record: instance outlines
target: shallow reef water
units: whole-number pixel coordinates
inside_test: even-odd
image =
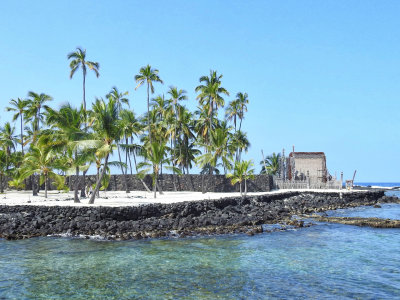
[[[12,241],[0,240],[0,299],[145,299],[325,299],[394,299],[400,297],[400,229],[378,229],[337,224],[320,223],[311,227],[260,234],[254,236],[240,235],[125,241],[105,241],[93,239],[76,239],[65,237],[51,237]],[[400,218],[400,204],[383,204],[381,208],[363,207],[328,212],[329,215],[346,216],[369,216],[395,219]]]

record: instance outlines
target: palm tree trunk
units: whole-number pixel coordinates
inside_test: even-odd
[[[0,193],[4,193],[3,182],[3,174],[0,174]]]
[[[175,164],[173,158],[172,160],[173,168],[172,172],[173,171],[172,177],[173,175],[173,182],[174,190],[176,193],[177,189],[175,179]],[[174,141],[174,146],[173,148],[172,136],[171,139],[171,149],[175,149],[176,145],[175,138]],[[176,134],[175,128],[174,130],[175,134]]]
[[[24,157],[24,152],[23,137],[23,116],[22,113],[20,117],[21,135],[20,133],[21,139],[21,144],[22,154]]]
[[[157,174],[155,171],[154,175],[154,179],[153,188],[154,198],[156,198],[157,184]]]
[[[242,118],[240,118],[240,119],[239,132],[241,130],[242,120]]]
[[[104,166],[102,170],[101,174],[96,183],[95,191],[93,192],[89,201],[89,204],[93,204],[96,196],[99,191],[102,179],[103,178],[106,171],[109,157],[109,154],[107,154],[105,158]]]
[[[242,183],[240,180],[239,184],[240,190],[240,194],[242,197]]]
[[[144,181],[143,179],[139,178],[139,179],[143,185],[145,187],[146,191],[150,193],[151,191]],[[136,175],[138,172],[138,170],[137,165],[135,152],[133,151],[134,162],[136,171]]]
[[[247,182],[246,177],[244,181],[245,181],[245,187],[244,196],[248,195],[247,194]]]
[[[164,194],[163,193],[161,184],[158,182],[157,183],[157,187],[160,195]]]
[[[152,140],[151,135],[151,128],[150,124],[151,118],[150,120],[149,105],[150,107],[149,100],[149,82],[147,82],[147,104],[148,120],[148,129],[150,148],[151,149]]]
[[[44,179],[45,187],[45,198],[47,198],[48,184],[48,179],[47,181],[48,178],[47,177],[49,176],[45,175],[45,181]]]
[[[97,167],[96,179],[96,183],[99,178],[100,172],[100,167]],[[99,197],[100,195],[98,190],[98,192],[96,196]]]
[[[33,196],[38,196],[38,189],[36,189],[36,184],[35,179],[36,181],[36,176],[34,173],[32,176],[32,188]]]
[[[83,107],[85,112],[86,112],[86,108],[85,93],[85,79],[86,75],[84,69],[83,72]],[[85,122],[85,126],[86,128],[86,124]]]
[[[79,196],[78,198],[79,182],[79,167],[76,167],[76,175],[74,185],[74,203],[80,203]]]
[[[121,167],[120,166],[124,180],[125,185],[126,193],[130,193],[129,187],[125,171],[124,172],[124,167],[121,165]],[[120,153],[120,149],[119,144],[117,147],[118,153],[120,164],[121,164],[122,164],[121,154]]]
[[[212,139],[212,132],[211,134],[212,129],[212,125],[213,111],[213,103],[210,97],[210,103],[211,111],[210,116],[209,133],[209,144],[211,147]],[[209,174],[211,175],[213,174],[213,170],[210,164]]]
[[[132,168],[130,156],[128,155],[129,151],[127,147],[126,149],[125,162],[126,166],[125,171],[126,175],[128,172],[128,158],[129,160],[129,166],[131,173],[132,176]],[[128,144],[128,138],[124,139],[126,140],[126,147]]]

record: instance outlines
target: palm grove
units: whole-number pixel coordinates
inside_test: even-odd
[[[121,92],[115,86],[102,98],[96,98],[90,107],[86,101],[86,77],[92,73],[97,77],[101,74],[99,63],[87,60],[86,51],[78,47],[75,52],[68,54],[71,80],[77,72],[82,71],[83,100],[80,107],[74,107],[69,104],[64,104],[57,110],[48,105],[54,100],[50,95],[30,91],[27,98],[11,99],[6,110],[12,112],[15,126],[8,122],[1,127],[0,138],[0,191],[4,190],[3,178],[11,178],[7,185],[16,188],[23,188],[29,178],[32,185],[33,195],[37,195],[40,186],[44,184],[45,198],[47,194],[49,180],[56,183],[59,189],[67,189],[64,185],[65,175],[84,175],[74,182],[74,201],[79,202],[79,197],[85,197],[87,192],[85,175],[90,166],[95,166],[97,177],[88,203],[93,203],[100,190],[106,188],[111,166],[119,168],[124,177],[126,192],[129,192],[127,174],[137,174],[145,188],[150,191],[143,178],[147,174],[152,174],[154,198],[157,190],[162,193],[158,178],[163,169],[168,170],[177,176],[181,174],[189,174],[192,167],[196,164],[201,170],[201,174],[219,174],[219,168],[223,169],[224,174],[232,178],[232,184],[239,183],[242,192],[242,183],[253,176],[252,162],[242,160],[242,152],[249,148],[250,144],[245,133],[242,129],[242,124],[249,102],[247,93],[237,93],[234,99],[227,104],[223,118],[219,119],[218,110],[225,107],[225,100],[230,94],[222,85],[222,76],[215,71],[210,71],[209,75],[200,77],[199,84],[196,88],[198,106],[194,112],[189,111],[184,104],[188,97],[185,90],[170,86],[166,95],[155,96],[156,86],[164,83],[157,70],[149,65],[142,67],[134,78],[135,89],[147,89],[147,112],[138,117],[129,105],[128,92]],[[110,161],[114,157],[118,158],[114,161]]]

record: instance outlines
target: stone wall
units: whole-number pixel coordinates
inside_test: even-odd
[[[41,236],[66,234],[72,236],[99,236],[111,239],[125,239],[168,236],[180,236],[200,234],[212,234],[246,232],[263,231],[262,224],[274,224],[280,222],[288,223],[292,215],[307,214],[319,211],[363,205],[373,205],[379,202],[399,202],[398,197],[385,197],[383,191],[366,191],[341,193],[337,192],[326,193],[300,192],[291,192],[268,194],[244,198],[238,197],[223,198],[215,200],[189,201],[185,202],[166,204],[157,203],[139,206],[112,207],[84,206],[80,207],[70,206],[0,205],[0,238],[17,239]]]
[[[164,192],[165,191],[196,191],[201,192],[203,180],[204,180],[204,190],[207,192],[239,192],[239,184],[232,186],[229,179],[228,179],[223,175],[181,175],[164,174],[159,176],[159,182]],[[247,186],[248,192],[259,192],[270,191],[272,188],[272,176],[268,175],[255,175],[255,178],[247,181]],[[125,183],[123,175],[111,175],[108,190],[125,190]],[[134,175],[127,175],[127,179],[130,190],[145,190],[143,183]],[[143,180],[150,189],[152,189],[152,179],[150,175],[147,175]],[[71,176],[67,178],[67,184],[73,191],[75,176]],[[96,179],[94,175],[86,176],[86,180],[91,184],[95,183]],[[244,192],[244,183],[242,183],[242,188]]]
[[[201,192],[203,179],[204,177],[204,190],[207,192],[239,192],[239,184],[232,186],[229,179],[226,178],[225,175],[180,175],[164,174],[159,176],[159,182],[164,192],[165,191],[196,191]],[[259,192],[270,191],[273,187],[273,180],[271,175],[255,175],[255,178],[247,181],[248,192]],[[107,190],[114,191],[125,190],[125,183],[123,175],[111,175],[110,182]],[[128,184],[131,191],[136,190],[144,191],[145,189],[143,183],[138,179],[136,175],[127,175]],[[65,184],[72,190],[74,189],[74,183],[76,176],[67,176]],[[86,185],[91,184],[95,184],[96,180],[96,175],[86,175]],[[152,189],[152,177],[147,174],[143,180],[149,188]],[[26,190],[31,190],[31,182],[28,177],[26,180]],[[57,187],[49,182],[49,190],[55,190]],[[9,179],[4,179],[4,187]],[[44,183],[40,188],[44,190]],[[82,181],[82,176],[79,176],[81,183]],[[244,192],[244,183],[243,181],[242,186]]]

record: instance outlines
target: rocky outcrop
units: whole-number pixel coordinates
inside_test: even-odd
[[[114,207],[104,207],[86,206],[82,207],[64,206],[36,206],[30,205],[10,206],[0,205],[0,237],[11,239],[19,239],[31,237],[64,234],[73,236],[86,235],[96,235],[111,239],[128,239],[177,235],[181,236],[201,234],[215,234],[242,232],[256,233],[262,231],[261,224],[271,224],[288,221],[292,215],[305,214],[332,209],[358,206],[363,205],[373,205],[380,202],[398,202],[398,198],[384,196],[384,191],[369,191],[346,193],[330,193],[292,192],[269,194],[244,198],[239,197],[223,198],[216,200],[192,201],[168,204],[151,204],[140,206]]]
[[[385,219],[377,218],[373,218],[351,217],[327,217],[316,215],[309,216],[317,221],[335,223],[365,227],[384,228],[400,228],[400,220]]]

